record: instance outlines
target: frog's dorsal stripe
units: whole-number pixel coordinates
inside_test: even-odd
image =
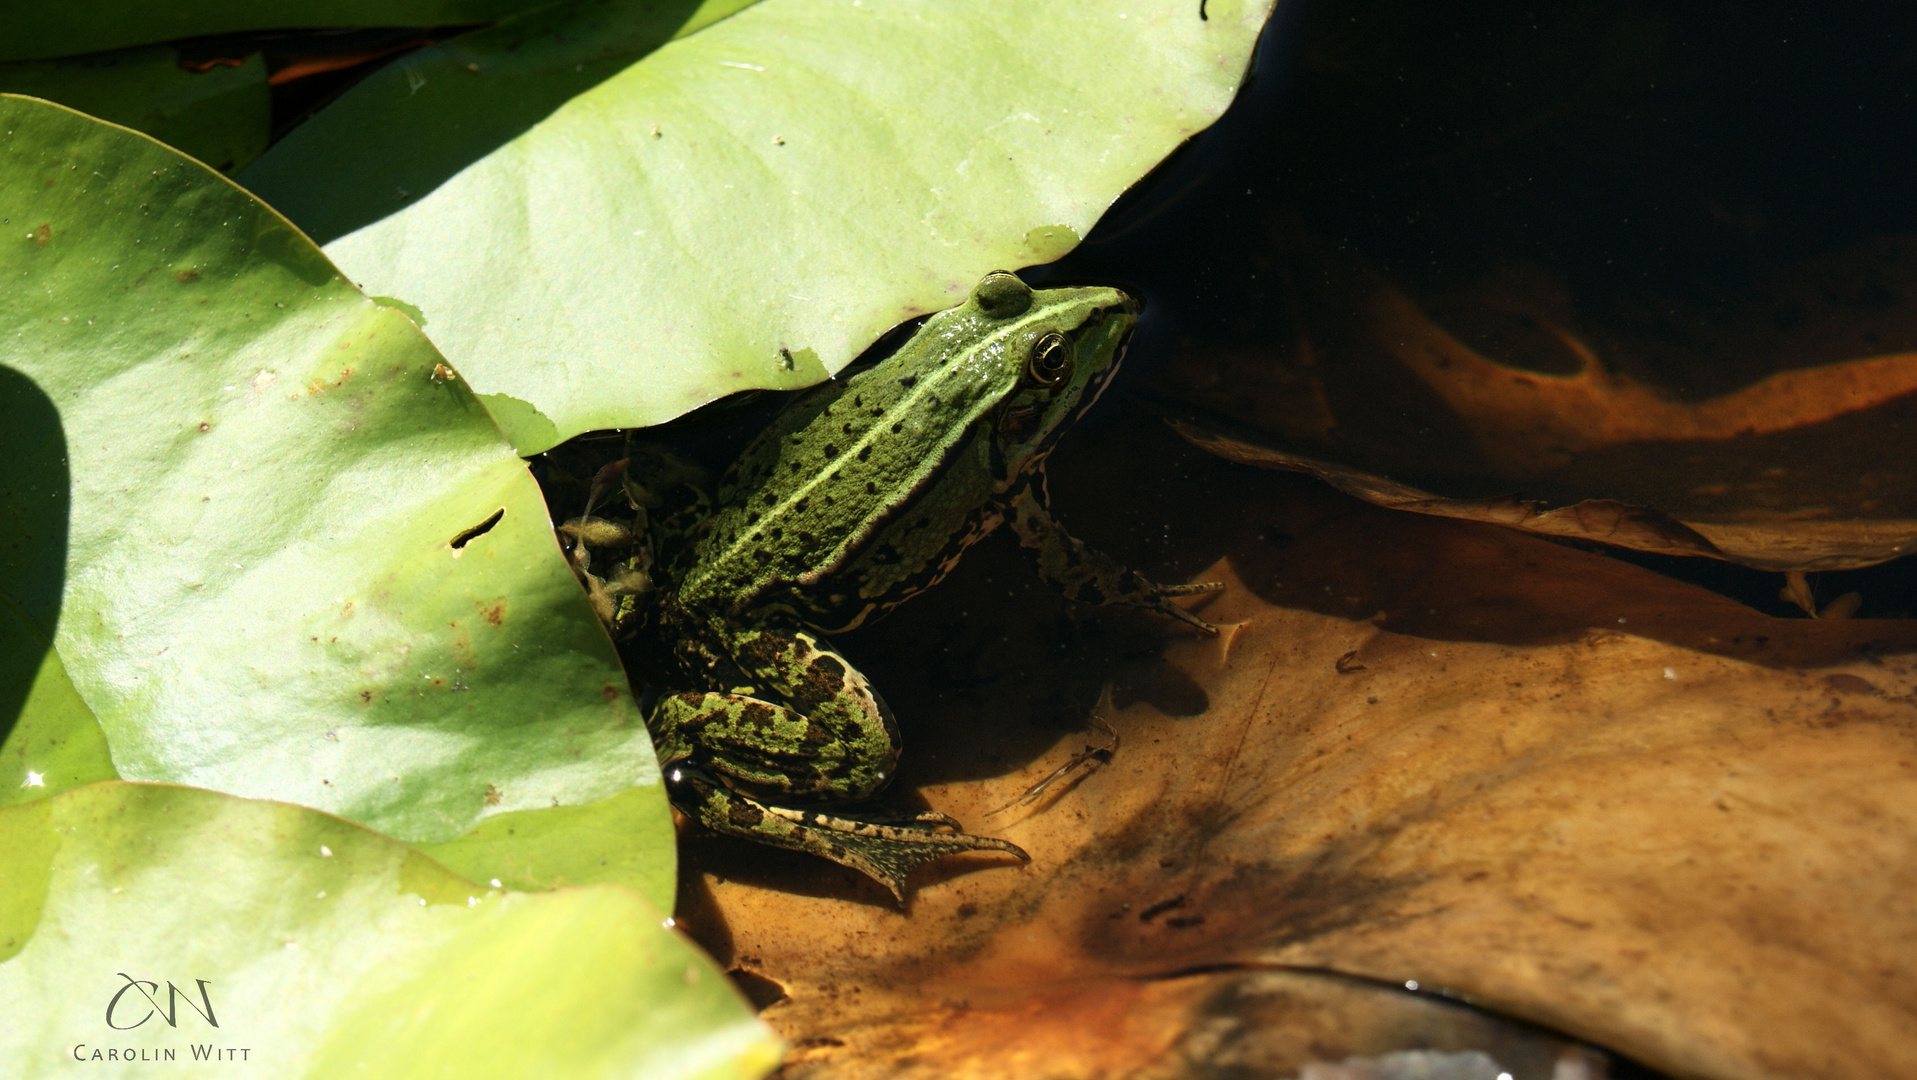
[[[1113,289],[1035,291],[1031,307],[1016,317],[995,320],[970,303],[935,316],[897,354],[850,381],[822,407],[804,407],[799,416],[764,433],[740,459],[737,490],[731,492],[681,586],[681,598],[724,597],[746,610],[783,585],[810,586],[834,576],[876,534],[919,506],[922,497],[974,443],[992,411],[1019,388],[1031,344],[1047,332],[1077,330],[1101,310],[1123,308],[1125,297]],[[942,563],[951,535],[911,536],[907,520],[901,554],[921,563]],[[983,502],[993,493],[980,490],[967,496]]]

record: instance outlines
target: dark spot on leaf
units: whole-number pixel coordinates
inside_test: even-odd
[[[195,269],[182,270],[176,274],[176,279],[184,284],[198,280],[200,276],[199,272]]]

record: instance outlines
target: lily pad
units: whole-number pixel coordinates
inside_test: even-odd
[[[238,178],[322,245],[395,212],[538,123],[574,97],[613,76],[668,41],[694,33],[748,5],[752,0],[578,0],[543,6],[485,28],[419,49],[371,74],[292,131],[266,157]]]
[[[173,47],[151,46],[69,59],[0,64],[0,91],[52,100],[92,116],[139,130],[226,173],[246,166],[266,148],[271,130],[271,104],[264,61],[258,53],[247,57],[236,67],[216,66],[200,73],[182,68]]]
[[[489,22],[536,5],[537,0],[184,0],[178,3],[151,4],[128,0],[110,0],[86,5],[37,4],[16,6],[8,15],[8,33],[0,42],[0,61],[71,56],[191,37],[247,31],[303,28],[439,26]]]
[[[49,642],[89,713],[63,712],[80,729],[97,717],[119,776],[293,802],[339,814],[413,843],[439,844],[464,873],[533,887],[612,878],[637,885],[660,907],[670,903],[673,838],[654,756],[618,660],[558,550],[536,485],[471,393],[405,315],[364,298],[286,221],[210,169],[147,138],[42,101],[0,97],[0,200],[7,208],[0,258],[9,364],[55,412],[65,460],[25,479],[68,510],[59,530],[22,515],[0,526],[55,572],[16,588],[58,589],[56,600],[15,601],[30,632]],[[529,827],[529,819],[558,808],[568,827]],[[50,773],[26,753],[19,768]]]
[[[1010,543],[979,545],[946,581],[875,628],[836,642],[892,703],[905,738],[900,783],[974,830],[1008,838],[1033,854],[1029,868],[950,863],[921,874],[908,912],[850,871],[710,839],[686,845],[680,921],[759,989],[767,1021],[794,1045],[787,1076],[1183,1075],[1230,1071],[1259,1006],[1252,972],[1332,972],[1482,1005],[1682,1077],[1876,1077],[1917,1070],[1917,995],[1896,959],[1911,955],[1916,820],[1917,626],[1908,621],[1779,619],[1621,561],[1490,525],[1380,510],[1306,479],[1210,460],[1160,427],[1118,424],[1065,439],[1050,475],[1056,508],[1073,531],[1160,580],[1225,580],[1229,589],[1200,610],[1223,630],[1216,639],[1118,617],[1075,618],[1031,576]],[[1312,1026],[1313,1039],[1272,1037],[1248,1075],[1292,1076],[1306,1057],[1417,1048],[1505,1052],[1457,1029],[1337,1005],[1350,991],[1294,979],[1284,1020]],[[1029,806],[1014,801],[1090,744],[1111,752],[1103,767],[1056,784]],[[1116,733],[1071,730],[1096,714]],[[1551,1077],[1549,1061],[1514,1076]]]
[[[9,1004],[0,1047],[11,1077],[66,1076],[101,1068],[118,1076],[159,1068],[178,1075],[521,1077],[545,1072],[576,1078],[719,1078],[759,1076],[776,1057],[777,1045],[723,976],[634,891],[607,885],[533,896],[475,885],[390,839],[314,810],[170,786],[106,783],[0,811],[0,994]]]
[[[8,684],[24,688],[24,697],[0,746],[0,807],[30,801],[93,782],[118,779],[103,730],[74,689],[57,652],[50,649],[31,626],[16,620],[6,620],[0,635],[0,658]],[[38,655],[38,669],[31,667]]]
[[[501,419],[519,452],[528,455],[585,430],[653,425],[736,390],[802,387],[840,369],[892,325],[955,304],[987,270],[1050,261],[1071,249],[1119,194],[1233,101],[1269,2],[1139,3],[858,4],[852,0],[768,0],[656,50],[429,191],[382,192],[392,212],[327,245],[328,255],[365,288],[416,304],[430,321],[434,340],[478,392],[515,400]],[[325,206],[331,192],[356,209],[365,199],[349,178],[385,151],[317,137],[276,146],[248,175],[279,178],[256,189],[304,224],[341,220]],[[370,131],[408,106],[386,82],[358,90],[382,105],[335,104]],[[481,62],[455,86],[488,78]],[[436,99],[451,119],[457,91]]]

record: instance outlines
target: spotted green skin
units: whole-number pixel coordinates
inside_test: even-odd
[[[855,628],[941,580],[971,544],[1010,522],[1042,574],[1076,600],[1144,606],[1210,629],[1167,598],[1210,590],[1212,586],[1158,586],[1085,547],[1054,522],[1044,506],[1043,464],[1058,436],[1098,395],[1116,369],[1135,321],[1136,304],[1110,287],[1032,291],[1010,273],[987,276],[965,304],[932,317],[901,350],[873,368],[801,400],[749,446],[721,481],[711,514],[673,556],[657,624],[672,642],[687,690],[663,697],[648,719],[677,806],[715,830],[824,856],[878,878],[902,898],[904,878],[921,863],[957,851],[1023,852],[1005,841],[961,834],[940,814],[890,821],[854,820],[815,807],[867,800],[886,787],[901,751],[897,727],[881,697],[821,636]],[[1070,369],[1051,386],[1033,367],[1034,348],[1049,338],[1069,348]]]

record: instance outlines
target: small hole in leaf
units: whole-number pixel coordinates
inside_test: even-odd
[[[460,533],[451,540],[450,545],[454,550],[460,550],[474,539],[490,531],[504,517],[505,509],[501,507],[480,523]]]

